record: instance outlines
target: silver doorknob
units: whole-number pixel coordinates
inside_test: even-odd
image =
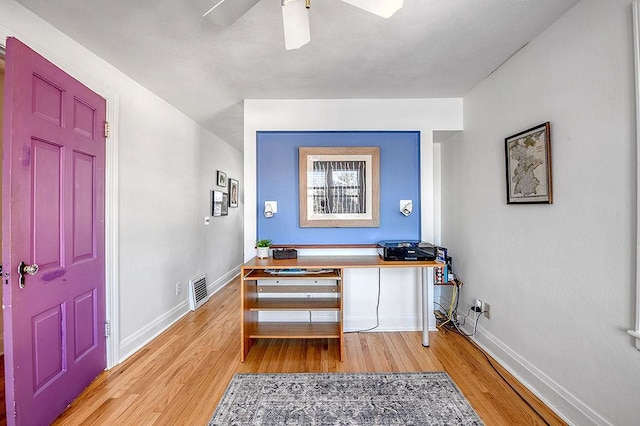
[[[37,264],[29,265],[28,265],[23,262],[22,261],[18,267],[19,280],[19,284],[20,288],[24,288],[25,285],[24,274],[33,275],[35,275],[38,271],[39,267]]]
[[[34,265],[23,265],[22,272],[31,275],[35,275],[38,271],[39,267],[37,264],[32,264]]]

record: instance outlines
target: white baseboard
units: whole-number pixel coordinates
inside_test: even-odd
[[[604,419],[576,397],[498,339],[485,329],[479,326],[473,339],[481,347],[494,359],[530,391],[539,398],[560,417],[570,425],[610,425],[611,423]]]
[[[210,296],[216,293],[240,274],[240,269],[241,265],[239,265],[233,269],[225,274],[214,282],[207,285],[208,292]]]
[[[190,312],[189,301],[186,299],[172,309],[154,320],[136,332],[121,341],[119,351],[121,355],[117,363],[121,363],[155,338],[188,313]],[[209,294],[212,295],[218,291],[234,279],[240,272],[240,266],[237,267],[225,274],[217,280],[207,286]]]
[[[155,338],[189,312],[189,301],[185,300],[169,311],[128,337],[122,340],[119,348],[120,358],[118,363],[122,362]]]

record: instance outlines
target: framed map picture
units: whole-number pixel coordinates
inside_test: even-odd
[[[550,129],[550,123],[546,122],[537,126],[506,138],[505,143],[507,204],[543,203],[552,204],[552,183],[551,160]]]

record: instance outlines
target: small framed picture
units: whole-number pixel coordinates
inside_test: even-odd
[[[222,193],[221,211],[221,215],[223,216],[227,216],[228,215],[228,211],[229,205],[228,206],[229,201],[228,197],[228,193]]]
[[[536,203],[553,204],[552,190],[551,147],[550,140],[550,123],[547,122],[516,134],[505,139],[506,178],[507,198],[507,204],[519,204]]]
[[[238,206],[238,199],[239,183],[237,180],[233,179],[229,179],[229,207],[233,208],[237,208]]]
[[[217,171],[217,185],[222,187],[226,187],[227,181],[227,177],[226,173],[221,171]]]
[[[218,216],[222,216],[223,208],[223,193],[220,191],[214,191],[216,190],[212,191],[212,216],[216,217]]]

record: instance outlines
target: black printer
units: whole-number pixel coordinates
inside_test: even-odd
[[[436,248],[433,244],[416,240],[386,240],[378,242],[378,253],[381,258],[386,261],[430,261],[436,259]]]

